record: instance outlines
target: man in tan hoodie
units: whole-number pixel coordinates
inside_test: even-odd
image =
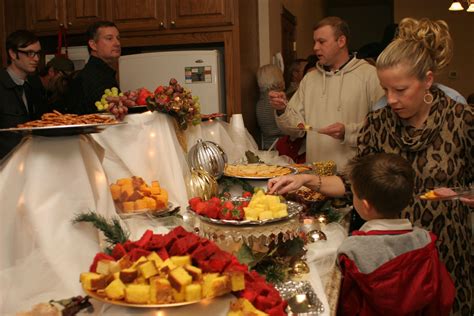
[[[303,78],[297,91],[288,103],[284,93],[273,91],[269,93],[270,102],[275,110],[277,124],[284,133],[294,137],[302,137],[307,131],[306,150],[306,162],[328,160],[335,161],[339,170],[345,166],[348,160],[356,154],[357,135],[366,115],[379,98],[383,96],[384,92],[380,86],[375,68],[364,60],[358,59],[349,54],[348,46],[349,28],[346,22],[337,17],[327,17],[320,21],[314,29],[314,51],[319,60],[316,66],[317,70],[309,73]]]

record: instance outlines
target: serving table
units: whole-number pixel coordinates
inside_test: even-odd
[[[181,206],[182,213],[187,205],[186,181],[189,171],[183,149],[183,141],[177,137],[184,137],[187,150],[199,139],[214,141],[222,147],[231,162],[241,159],[247,150],[257,151],[257,145],[246,131],[222,121],[210,121],[177,133],[172,118],[164,114],[148,112],[125,117],[127,124],[107,129],[98,134],[54,137],[27,136],[0,165],[0,209],[2,220],[0,224],[0,315],[10,315],[22,310],[29,310],[34,304],[83,294],[79,281],[80,273],[87,270],[95,254],[103,249],[102,238],[90,224],[70,224],[74,215],[82,212],[93,211],[105,217],[117,216],[108,184],[124,177],[139,176],[149,183],[153,180],[159,180],[162,187],[168,190],[170,200]],[[159,310],[129,309],[95,302],[96,314],[115,315],[131,314],[144,315],[226,315],[232,295],[193,305]],[[131,239],[137,239],[148,227],[158,234],[180,223],[174,220],[166,223],[135,218],[122,221],[131,229]],[[324,315],[329,315],[330,307],[324,293],[327,283],[322,283],[317,264],[309,263],[311,270],[308,278],[323,302],[325,309]],[[258,186],[266,187],[266,181],[261,181]]]

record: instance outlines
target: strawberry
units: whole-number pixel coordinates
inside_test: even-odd
[[[252,197],[252,193],[247,191],[245,191],[242,193],[242,197],[247,198],[248,198]]]
[[[240,216],[240,211],[237,209],[233,209],[231,212],[232,216],[231,214],[231,219],[236,220],[241,220],[242,218]]]
[[[202,198],[200,197],[195,197],[191,198],[188,202],[192,210],[196,210],[196,207],[199,202],[202,202]]]
[[[207,204],[205,212],[205,213],[208,217],[217,219],[219,218],[220,208],[217,206],[211,203]]]
[[[213,197],[209,200],[207,201],[210,203],[212,203],[216,205],[221,205],[221,200],[217,197]]]
[[[221,215],[220,218],[226,220],[230,220],[232,216],[231,211],[231,210],[224,207],[221,211],[220,214]]]
[[[230,201],[225,201],[223,204],[223,208],[229,210],[235,209],[234,208],[234,204]]]
[[[201,202],[203,201],[197,203],[194,210],[196,213],[201,215],[206,213],[207,205],[209,205],[205,202]]]

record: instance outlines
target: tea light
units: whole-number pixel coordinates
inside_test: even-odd
[[[327,217],[324,215],[320,215],[317,219],[317,220],[320,224],[322,230],[323,229],[327,223]]]

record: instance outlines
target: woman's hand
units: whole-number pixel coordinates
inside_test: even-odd
[[[269,179],[267,186],[268,190],[267,194],[284,194],[290,192],[295,191],[305,184],[305,179],[304,175],[288,175],[284,176]]]
[[[461,197],[460,200],[462,203],[470,207],[474,207],[474,196],[464,196],[466,197]]]

